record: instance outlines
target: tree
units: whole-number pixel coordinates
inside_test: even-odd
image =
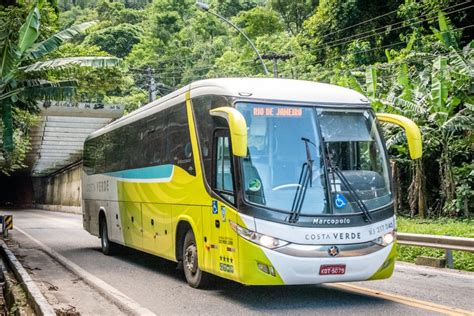
[[[139,36],[141,32],[140,28],[127,23],[116,25],[91,34],[86,38],[86,42],[99,47],[104,51],[114,56],[122,58],[128,55],[135,44],[136,44],[140,41]]]
[[[290,0],[271,0],[270,3],[271,8],[279,13],[283,20],[285,24],[286,30],[293,35],[297,35],[302,30],[303,24],[306,19],[313,14],[315,10],[319,3],[319,0],[296,0],[298,1]]]
[[[12,109],[22,104],[32,104],[34,100],[48,98],[60,98],[72,94],[77,84],[76,80],[72,79],[53,81],[44,79],[45,71],[52,70],[60,71],[70,67],[103,67],[117,65],[120,59],[109,57],[78,57],[60,58],[49,60],[41,60],[48,54],[56,49],[64,42],[71,39],[94,24],[93,22],[83,23],[69,28],[58,33],[43,41],[36,43],[40,35],[42,1],[39,1],[30,11],[25,21],[18,30],[10,27],[13,23],[6,21],[0,25],[4,26],[0,30],[0,97],[3,129],[2,136],[3,157],[7,165],[11,160],[11,155],[15,146]]]

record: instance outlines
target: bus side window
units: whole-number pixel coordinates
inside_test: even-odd
[[[228,131],[224,130],[219,130],[215,133],[214,140],[214,179],[213,183],[214,189],[226,199],[232,203],[235,203],[234,188],[234,184],[232,162],[232,157],[230,147],[230,143]]]

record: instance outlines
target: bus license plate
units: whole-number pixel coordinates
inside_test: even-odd
[[[344,264],[339,264],[335,265],[321,265],[320,268],[319,274],[322,275],[340,275],[345,274],[346,269],[346,265]]]

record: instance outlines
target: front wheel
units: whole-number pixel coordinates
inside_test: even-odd
[[[183,267],[185,275],[187,282],[191,287],[196,288],[201,288],[208,284],[209,275],[205,272],[200,269],[198,265],[198,254],[197,247],[194,234],[192,230],[189,230],[186,234],[184,241],[183,250]]]
[[[102,219],[100,223],[100,229],[101,249],[104,255],[111,255],[115,252],[116,248],[116,244],[110,241],[108,235],[107,223],[105,219]]]

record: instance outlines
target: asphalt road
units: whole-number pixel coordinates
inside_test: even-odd
[[[425,268],[399,263],[393,276],[390,280],[350,283],[358,288],[326,285],[274,287],[248,287],[218,278],[209,289],[203,290],[192,289],[186,284],[182,271],[176,269],[176,265],[168,261],[133,250],[123,249],[114,257],[104,256],[100,251],[100,240],[82,229],[82,217],[79,215],[33,210],[8,211],[14,216],[14,225],[87,271],[123,293],[143,307],[159,314],[312,314],[338,315],[342,314],[361,315],[374,314],[421,315],[446,314],[446,310],[434,309],[430,303],[471,311],[474,316],[474,274]],[[29,238],[17,230],[13,230],[10,238],[24,244]]]

